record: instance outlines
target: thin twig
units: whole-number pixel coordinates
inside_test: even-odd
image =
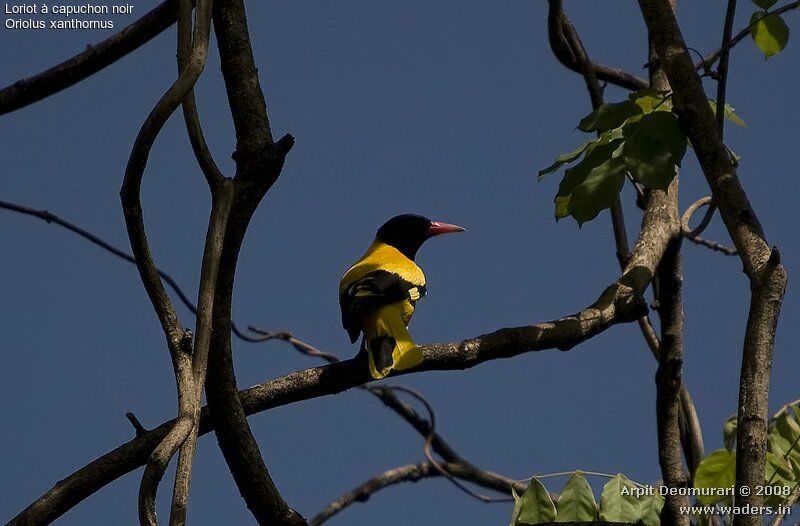
[[[479,472],[483,470],[473,465],[456,452],[450,445],[432,426],[430,421],[422,417],[408,404],[403,401],[392,391],[366,385],[357,387],[366,391],[378,398],[383,404],[396,413],[408,423],[426,439],[430,437],[431,448],[447,462],[459,464]],[[310,344],[294,337],[291,333],[284,331],[268,331],[250,326],[250,330],[260,335],[261,341],[280,340],[288,342],[297,350],[307,356],[318,357],[330,363],[340,362],[339,358],[334,354],[322,351]],[[514,481],[510,479],[506,480],[510,483]]]
[[[132,255],[114,246],[92,233],[46,210],[35,209],[14,203],[0,200],[0,208],[25,215],[42,219],[46,222],[58,225],[74,233],[110,253],[126,261],[135,265],[136,261]],[[193,315],[197,315],[197,307],[171,275],[157,268],[157,273],[161,278],[178,297],[181,302]],[[253,338],[240,330],[236,325],[232,323],[232,332],[243,341],[254,342],[261,341],[257,338]]]
[[[728,0],[724,24],[719,61],[716,78],[717,82],[717,92],[716,103],[717,105],[716,116],[717,125],[721,139],[724,135],[726,95],[730,53],[731,48],[730,44],[737,4],[737,0]]]
[[[84,51],[61,63],[33,76],[18,81],[0,90],[0,115],[6,114],[36,102],[71,86],[98,72],[148,42],[176,22],[177,14],[177,0],[167,0],[119,32],[96,44],[88,46]]]
[[[713,217],[716,208],[713,204],[713,200],[711,196],[707,196],[697,200],[688,207],[681,218],[681,230],[682,236],[694,243],[703,246],[730,256],[738,255],[736,249],[721,244],[715,241],[706,239],[699,235],[706,229]],[[697,210],[705,206],[709,206],[699,225],[692,230],[690,223],[692,217]]]
[[[428,420],[430,423],[430,430],[426,437],[423,450],[426,457],[431,464],[440,474],[446,478],[466,494],[483,502],[510,501],[509,497],[500,499],[477,493],[474,492],[460,482],[443,468],[440,464],[433,456],[431,449],[431,445],[435,432],[435,414],[429,402],[417,391],[404,386],[396,385],[384,385],[373,388],[377,390],[403,392],[411,396],[424,405],[428,414]]]
[[[424,478],[442,476],[442,472],[438,471],[429,461],[416,464],[411,464],[394,468],[373,477],[335,500],[309,521],[309,526],[319,526],[352,504],[365,501],[378,491],[402,482],[415,482]],[[439,466],[446,472],[447,476],[461,479],[486,488],[500,491],[508,491],[507,487],[501,490],[505,482],[498,480],[490,473],[476,473],[459,463],[444,463]],[[525,484],[514,485],[515,490],[521,493],[525,488]]]
[[[737,45],[742,40],[749,35],[756,22],[754,21],[747,26],[730,39],[728,45],[720,48],[706,55],[706,57],[695,64],[695,69],[708,69],[721,57],[722,53],[731,49]],[[769,13],[780,15],[786,12],[800,7],[800,0],[796,0],[785,5],[775,9],[769,10]]]
[[[137,437],[140,437],[146,434],[148,431],[141,423],[133,412],[126,412],[125,415],[130,422],[134,429]]]

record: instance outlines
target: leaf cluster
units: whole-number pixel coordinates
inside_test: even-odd
[[[521,497],[515,495],[515,506],[509,526],[526,526],[554,522],[594,522],[598,520],[606,522],[640,523],[649,526],[658,526],[660,522],[659,516],[665,500],[659,494],[647,495],[636,484],[622,474],[616,475],[604,486],[598,507],[590,485],[581,471],[574,471],[555,503],[547,490],[540,480],[534,477]]]
[[[645,88],[631,94],[626,101],[603,104],[581,120],[578,126],[579,131],[598,134],[596,138],[585,142],[573,151],[561,155],[549,166],[539,171],[539,180],[567,166],[555,198],[555,220],[571,216],[581,225],[593,219],[603,210],[614,205],[627,177],[649,189],[666,189],[674,178],[687,149],[688,141],[672,108],[671,94]],[[733,108],[726,105],[724,115],[733,122],[743,126],[744,122],[735,114]],[[716,110],[716,104],[712,102],[712,109]]]
[[[765,486],[772,486],[778,490],[766,495],[766,504],[774,507],[783,503],[790,492],[800,484],[800,423],[800,407],[795,403],[784,407],[770,420],[765,477]],[[694,484],[696,488],[728,488],[735,484],[736,453],[734,449],[736,438],[736,418],[734,414],[723,423],[723,437],[725,448],[714,451],[702,461],[696,470]],[[698,496],[699,504],[710,505],[730,500],[730,496],[711,495]]]

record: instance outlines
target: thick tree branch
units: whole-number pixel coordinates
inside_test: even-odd
[[[523,353],[552,349],[568,350],[615,324],[633,321],[641,317],[647,308],[641,300],[642,292],[648,285],[670,237],[669,230],[660,219],[662,208],[652,204],[645,213],[644,227],[625,272],[619,280],[608,287],[593,305],[577,314],[554,321],[514,328],[508,328],[460,342],[422,345],[424,361],[414,369],[393,372],[393,377],[429,370],[458,370],[472,367],[489,360],[512,357]],[[171,420],[104,455],[61,481],[14,518],[8,525],[45,524],[54,520],[103,486],[144,464],[147,458],[176,422]],[[302,370],[264,383],[237,393],[244,414],[249,415],[287,404],[338,393],[373,381],[362,358],[357,357],[334,364]],[[212,420],[208,408],[201,410],[199,435],[210,432],[219,423]]]
[[[98,44],[87,46],[86,50],[47,70],[31,77],[20,80],[0,91],[0,115],[6,114],[36,102],[73,85],[90,76],[135,50],[155,37],[176,22],[177,14],[177,0],[167,0],[119,32]]]
[[[241,0],[222,0],[214,3],[214,21],[223,75],[237,139],[235,154],[236,174],[232,182],[231,210],[225,229],[218,270],[217,285],[215,290],[211,337],[206,390],[209,407],[214,418],[217,441],[239,490],[251,512],[259,524],[305,525],[306,521],[285,502],[272,479],[247,421],[246,415],[238,396],[231,346],[231,307],[235,272],[239,253],[251,218],[261,200],[280,175],[286,156],[295,141],[288,135],[276,143],[272,139],[264,97],[260,85],[251,47],[244,6]]]
[[[437,470],[429,461],[416,464],[411,464],[394,468],[375,476],[334,501],[309,521],[309,526],[318,526],[324,523],[350,505],[368,500],[374,493],[393,485],[404,482],[416,482],[425,478],[443,476],[442,472]],[[457,463],[447,463],[440,465],[450,476],[470,482],[480,486],[510,495],[511,488],[519,492],[524,492],[526,485],[521,483],[509,484],[509,480],[489,472],[475,471],[470,467]]]
[[[718,133],[715,117],[709,106],[699,77],[689,55],[674,14],[667,0],[639,0],[644,17],[673,91],[675,109],[692,144],[728,231],[738,252],[751,285],[751,302],[745,336],[740,384],[737,436],[737,487],[749,486],[751,490],[749,495],[736,497],[736,506],[758,508],[763,502],[763,497],[757,494],[756,486],[763,483],[766,447],[769,377],[774,337],[787,280],[777,249],[769,247],[761,225],[739,181],[734,164]],[[734,526],[757,526],[763,520],[756,514],[741,514],[734,517]]]
[[[183,102],[183,112],[186,126],[196,158],[207,181],[212,195],[212,205],[202,261],[196,320],[195,343],[192,355],[191,372],[192,379],[190,393],[184,393],[184,410],[190,412],[192,424],[198,421],[208,361],[215,293],[224,232],[230,212],[232,192],[231,183],[221,174],[209,151],[202,133],[194,97],[194,91],[190,90]],[[197,440],[197,425],[192,425],[181,446],[176,470],[170,516],[170,526],[182,526],[186,521],[190,483]],[[207,45],[208,33],[199,41],[192,37],[192,0],[180,0],[178,27],[178,66],[180,72],[188,67],[191,53],[196,45]],[[199,0],[197,7],[196,25],[210,31],[211,10],[212,2],[208,0]]]
[[[642,297],[666,248],[679,225],[672,225],[666,204],[656,199],[650,201],[645,211],[642,229],[620,280],[611,284],[591,306],[571,316],[550,322],[500,330],[464,341],[422,346],[424,360],[418,367],[405,371],[396,371],[394,376],[429,370],[452,370],[469,368],[489,360],[512,357],[523,353],[557,348],[565,351],[617,324],[635,321],[648,311]],[[117,448],[66,478],[20,513],[9,524],[42,524],[53,520],[106,484],[142,465],[147,457],[174,424],[173,420]],[[372,381],[365,364],[359,357],[335,364],[299,371],[235,394],[240,415],[248,415],[282,405],[340,392]],[[209,360],[217,354],[222,363],[217,364],[231,375],[230,340],[223,335],[230,334],[229,316],[215,321],[211,347],[225,349],[229,352],[211,353]],[[217,418],[213,425],[205,408],[201,413],[199,434],[203,434],[225,421]],[[225,431],[217,433],[218,440],[235,449],[238,445],[236,435],[228,436]],[[226,304],[221,306],[219,298],[215,301],[215,312],[230,312],[230,290],[223,296]],[[222,265],[236,265],[223,257],[220,270],[220,281],[223,275]],[[226,391],[215,393],[217,401],[230,396]],[[225,287],[232,290],[232,275],[228,275]],[[212,406],[211,383],[209,377],[207,390]],[[226,235],[226,244],[232,239],[230,227]],[[224,386],[234,385],[229,377]],[[237,233],[240,241],[244,233]]]

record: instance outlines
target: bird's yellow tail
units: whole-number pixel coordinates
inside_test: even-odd
[[[380,379],[386,376],[392,369],[403,370],[411,368],[422,362],[422,352],[412,339],[402,319],[400,305],[393,304],[385,306],[378,310],[366,326],[365,339],[365,346],[367,351],[370,374],[375,379]]]

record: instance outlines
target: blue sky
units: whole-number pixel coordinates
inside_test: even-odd
[[[356,354],[340,324],[337,296],[338,277],[366,248],[380,223],[399,212],[415,212],[468,227],[469,233],[433,240],[422,249],[417,260],[427,274],[429,295],[420,305],[410,330],[418,342],[450,341],[496,329],[557,318],[587,306],[618,274],[607,212],[581,229],[570,219],[555,224],[551,209],[558,178],[537,184],[536,171],[585,139],[574,127],[590,107],[582,80],[558,64],[547,47],[545,2],[248,2],[254,50],[275,136],[290,132],[298,139],[281,176],[254,217],[240,260],[233,306],[236,323],[285,330],[343,358]],[[0,370],[1,466],[0,518],[10,518],[56,481],[133,436],[123,413],[133,411],[148,428],[175,415],[174,381],[163,337],[134,268],[54,226],[0,210],[0,237],[5,247],[0,262],[4,365]],[[395,381],[422,391],[436,408],[439,429],[459,453],[480,466],[516,478],[577,468],[623,474],[645,483],[660,479],[655,438],[655,364],[635,326],[618,326],[567,353],[548,351],[487,363],[467,371],[422,373]],[[117,192],[133,139],[146,114],[175,76],[173,27],[138,51],[77,86],[0,119],[0,147],[4,162],[0,198],[59,214],[125,249],[128,245]],[[288,502],[309,518],[342,493],[382,470],[423,459],[421,437],[373,398],[357,390],[261,413],[249,420],[273,476]],[[725,139],[742,158],[739,174],[772,243],[779,245],[792,280],[798,259],[797,110],[793,96],[800,79],[798,42],[768,61],[746,40],[733,53],[728,97],[748,127],[729,126]],[[721,447],[721,423],[736,407],[741,345],[750,291],[739,260],[685,244],[686,382],[699,410],[708,451]],[[157,264],[195,292],[210,201],[179,118],[172,118],[158,139],[145,175],[143,201],[148,233]],[[329,524],[505,524],[512,506],[475,502],[441,479],[393,487],[343,512]],[[593,58],[642,74],[647,51],[641,15],[634,3],[616,1],[568,3],[567,8]],[[0,46],[7,50],[0,76],[2,86],[46,68],[109,35],[102,31],[14,31],[0,28]],[[200,525],[252,523],[211,435],[201,439],[192,487],[190,522]],[[215,48],[196,91],[207,137],[223,170],[232,174],[233,135]],[[775,349],[770,408],[800,397],[797,386],[800,298],[790,281]],[[139,471],[111,484],[61,518],[58,525],[135,524]],[[317,363],[279,342],[257,345],[234,340],[238,379],[242,388]],[[704,53],[718,47],[725,2],[682,2],[680,18],[688,44]],[[683,207],[709,192],[690,150],[681,175]],[[629,187],[624,192],[630,237],[635,236],[640,218]],[[742,0],[735,27],[745,26],[754,7]],[[718,217],[706,234],[728,242]],[[170,483],[163,483],[159,510],[166,517]],[[157,2],[137,2],[134,15],[141,16]],[[622,99],[623,91],[609,87],[607,99]],[[193,327],[191,315],[180,306],[182,323]],[[788,13],[787,22],[796,29],[798,14]],[[134,17],[117,17],[120,26]]]

